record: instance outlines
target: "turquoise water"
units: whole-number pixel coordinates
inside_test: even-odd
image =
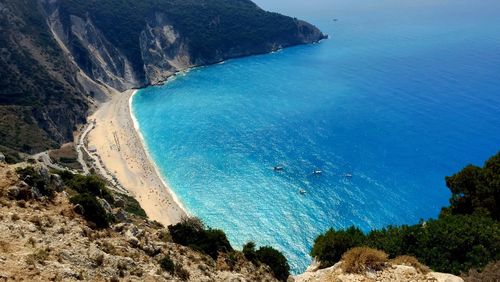
[[[416,223],[422,218],[435,217],[450,196],[443,179],[470,163],[480,164],[500,149],[500,1],[402,1],[332,1],[318,1],[314,7],[305,5],[305,1],[293,1],[281,11],[310,20],[332,37],[320,44],[296,47],[272,54],[227,61],[223,64],[196,69],[160,87],[148,87],[134,96],[132,107],[150,153],[165,178],[189,212],[202,218],[209,226],[225,230],[234,246],[239,247],[251,239],[259,245],[271,245],[285,252],[295,273],[304,270],[310,262],[309,251],[315,237],[330,227],[340,228],[355,225],[367,230],[391,224]],[[278,10],[283,1],[263,3],[266,8]],[[274,165],[283,165],[285,170],[278,172],[273,170]],[[311,174],[316,169],[322,169],[322,175]]]

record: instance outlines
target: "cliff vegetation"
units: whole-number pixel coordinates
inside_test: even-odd
[[[316,238],[311,254],[319,260],[322,268],[329,267],[341,260],[343,254],[352,248],[365,246],[384,251],[391,258],[403,255],[410,255],[415,257],[424,264],[437,271],[464,274],[468,272],[477,277],[484,267],[490,273],[487,277],[498,276],[498,270],[491,272],[492,267],[487,265],[495,265],[496,261],[500,260],[500,224],[499,220],[500,186],[500,152],[484,163],[484,167],[470,165],[451,177],[446,177],[446,183],[452,193],[449,207],[444,208],[438,218],[425,221],[415,225],[391,226],[366,233],[355,227],[339,230],[331,229]]]

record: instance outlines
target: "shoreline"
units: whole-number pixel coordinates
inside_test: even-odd
[[[132,100],[134,96],[141,89],[133,89],[128,100],[129,108],[129,114],[133,124],[135,131],[138,136],[144,151],[149,161],[150,165],[154,167],[156,175],[163,184],[163,185],[168,191],[170,195],[175,203],[184,213],[184,215],[189,215],[189,213],[182,203],[178,198],[174,191],[171,188],[170,184],[163,178],[159,168],[156,164],[151,156],[142,134],[140,131],[140,127],[138,122],[133,113],[132,106]]]
[[[101,164],[100,170],[101,174],[108,173],[112,175],[118,183],[132,195],[140,204],[150,219],[158,222],[166,226],[178,223],[187,212],[167,183],[161,176],[158,169],[151,158],[132,112],[131,105],[132,97],[139,90],[134,89],[121,92],[115,91],[110,100],[102,104],[98,108],[89,118],[88,124],[94,126],[88,134],[88,145],[86,146],[92,157],[96,157]]]

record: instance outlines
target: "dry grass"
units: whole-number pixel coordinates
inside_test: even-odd
[[[33,265],[37,263],[44,263],[49,256],[50,249],[40,249],[31,254],[26,257],[26,263],[30,265]]]
[[[20,216],[16,213],[13,213],[11,217],[11,220],[15,222],[15,221],[20,220]]]
[[[342,268],[345,272],[350,273],[363,273],[369,270],[382,270],[386,264],[388,260],[388,256],[385,252],[370,248],[366,247],[357,247],[348,251],[342,255]]]
[[[415,268],[418,271],[423,274],[427,274],[428,273],[432,270],[428,267],[419,262],[417,258],[413,257],[414,256],[402,255],[404,256],[399,256],[391,260],[390,263],[396,265],[400,265],[411,266]]]
[[[465,282],[496,282],[500,281],[500,261],[495,261],[497,262],[492,262],[485,266],[480,273],[478,270],[474,269],[470,270],[467,274],[462,274],[462,278],[463,278]]]

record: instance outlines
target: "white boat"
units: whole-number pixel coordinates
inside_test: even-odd
[[[350,173],[346,173],[345,176],[347,178],[352,178],[353,175]]]
[[[313,173],[313,174],[318,175],[322,174],[322,171],[317,169],[318,170],[314,170]]]
[[[282,166],[275,166],[274,169],[276,171],[281,171],[285,168]]]
[[[306,191],[304,189],[300,189],[299,192],[301,194],[306,194]]]

